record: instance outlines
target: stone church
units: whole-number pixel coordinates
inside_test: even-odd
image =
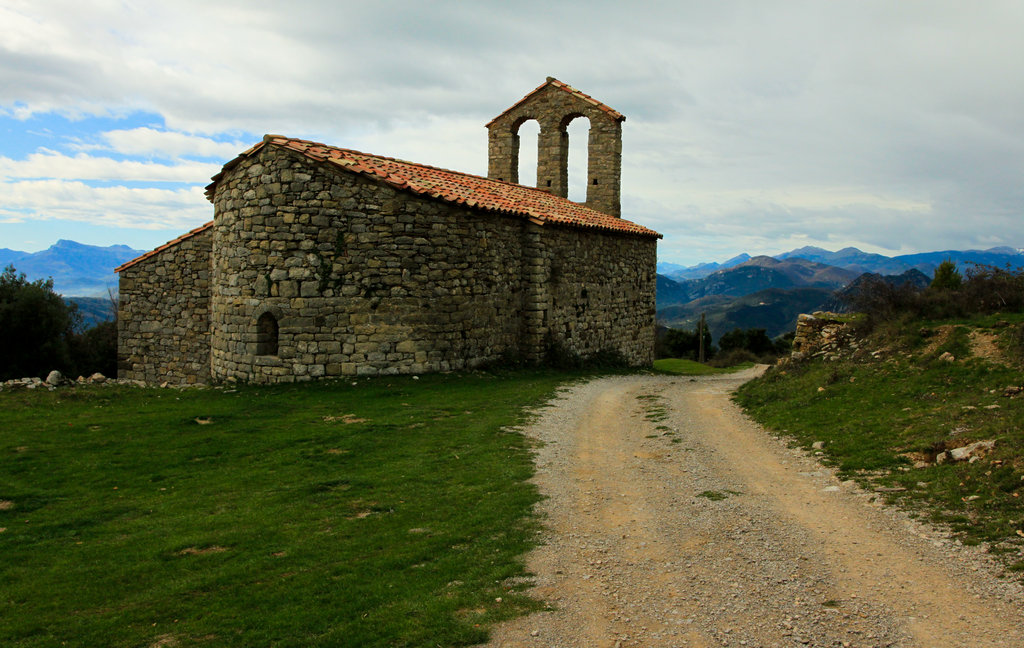
[[[561,81],[551,78],[488,124],[489,135],[488,178],[272,134],[222,167],[205,192],[214,205],[214,220],[117,268],[119,275],[118,349],[119,377],[180,385],[232,379],[259,383],[290,382],[321,377],[419,373],[462,369],[513,361],[542,363],[552,350],[585,358],[613,352],[633,365],[649,365],[653,360],[657,232],[620,218],[621,114]],[[589,119],[587,194],[584,204],[567,200],[568,123],[579,116]],[[537,188],[518,185],[519,126],[531,119],[539,122]]]

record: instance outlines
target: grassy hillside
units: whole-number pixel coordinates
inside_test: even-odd
[[[537,607],[508,580],[523,574],[521,557],[534,541],[534,522],[528,517],[539,494],[526,480],[533,473],[526,438],[506,429],[522,421],[522,408],[549,398],[566,374],[524,372],[505,375],[427,376],[294,385],[181,391],[105,386],[0,393],[4,421],[0,433],[0,646],[458,646],[484,641],[489,624]]]
[[[1024,314],[937,321],[910,321],[895,329],[883,329],[837,361],[814,360],[775,366],[765,376],[742,387],[736,400],[758,421],[808,449],[818,449],[824,460],[886,499],[898,502],[931,520],[948,525],[965,544],[984,543],[1004,559],[1009,573],[1024,575],[1024,394],[1015,390],[1024,386]],[[951,450],[966,447],[977,441],[994,441],[994,449],[972,462],[943,461]]]

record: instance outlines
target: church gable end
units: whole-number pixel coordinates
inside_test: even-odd
[[[319,164],[294,151],[270,145],[231,168],[218,182],[214,193],[215,221],[212,364],[213,378],[234,378],[264,382],[294,381],[323,376],[417,373],[473,367],[518,353],[521,288],[519,242],[523,221],[480,214],[473,210],[401,191],[330,164]],[[274,307],[278,325],[277,355],[261,354],[259,320],[266,307]]]
[[[209,307],[210,295],[212,228],[208,225],[197,229],[167,245],[119,267],[118,340],[118,377],[156,383],[188,384],[207,382],[210,377]]]

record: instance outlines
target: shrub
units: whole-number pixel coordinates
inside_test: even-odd
[[[678,358],[695,360],[699,359],[700,338],[696,329],[692,330],[680,329],[668,329],[664,335],[661,351],[664,357]],[[712,344],[712,338],[709,330],[706,326],[703,331],[705,355],[705,360],[714,357],[715,350]]]
[[[71,359],[71,365],[69,375],[89,375],[98,372],[108,377],[117,376],[117,321],[107,321],[98,324],[80,333],[73,334],[69,340],[69,348]]]
[[[80,332],[76,332],[81,320],[75,304],[66,302],[54,292],[52,280],[38,280],[30,282],[12,266],[8,266],[0,276],[0,351],[0,380],[34,376],[44,378],[54,368],[67,376],[84,375],[100,372],[107,376],[116,376],[117,331],[116,322],[104,322]]]
[[[776,353],[775,345],[767,335],[765,329],[752,328],[748,329],[735,329],[721,336],[718,343],[721,352],[737,349],[744,349],[756,356],[767,355],[772,355]]]
[[[775,349],[776,356],[790,355],[795,337],[795,330],[792,330],[776,338],[773,342]]]
[[[710,366],[722,368],[731,367],[745,363],[756,363],[765,359],[760,358],[749,350],[742,348],[733,348],[719,353],[708,363]]]
[[[879,278],[871,278],[865,281],[860,289],[843,297],[848,309],[866,314],[864,325],[868,331],[887,321],[899,322],[908,319],[948,319],[1007,312],[1024,312],[1024,271],[998,268],[990,266],[975,265],[967,271],[966,278],[957,283],[959,273],[951,262],[944,262],[928,289],[921,290],[908,283],[894,286]]]
[[[59,295],[54,292],[52,279],[29,282],[23,272],[19,274],[11,264],[0,275],[0,380],[30,376],[44,376],[54,368],[68,373],[71,363],[68,342],[78,321],[75,306],[68,306]]]
[[[929,287],[936,290],[954,290],[960,288],[962,284],[962,275],[957,269],[955,263],[948,259],[940,264],[935,271],[933,279]]]

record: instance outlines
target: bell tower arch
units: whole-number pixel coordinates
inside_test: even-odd
[[[614,217],[621,217],[621,125],[625,118],[622,114],[551,76],[542,85],[486,125],[489,132],[489,153],[488,178],[518,183],[519,145],[519,127],[525,122],[534,118],[540,125],[538,145],[537,187],[558,196],[568,197],[568,124],[578,117],[586,117],[590,123],[588,147],[586,206]]]

